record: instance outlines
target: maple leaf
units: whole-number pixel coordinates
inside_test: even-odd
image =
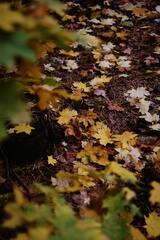
[[[85,93],[80,90],[76,89],[77,90],[73,90],[72,94],[70,94],[69,98],[72,100],[76,101],[80,101],[85,95]]]
[[[7,131],[10,133],[14,133],[15,131],[16,134],[23,133],[30,134],[33,129],[35,129],[35,128],[30,126],[29,124],[23,123],[21,124],[20,124],[14,127],[15,128],[11,128]]]
[[[124,31],[120,31],[122,32],[117,32],[116,35],[117,37],[123,40],[126,40],[128,35],[129,34]]]
[[[133,14],[137,17],[146,17],[149,11],[148,10],[148,9],[140,7],[134,7],[132,10]]]
[[[82,90],[84,92],[90,92],[90,87],[86,87],[88,86],[84,83],[80,82],[75,82],[74,81],[73,86],[79,90]]]
[[[32,48],[36,51],[37,56],[40,60],[41,57],[42,59],[46,57],[49,51],[50,53],[56,45],[52,42],[50,41],[46,42],[32,41],[34,42],[30,42],[32,43],[30,44]]]
[[[109,165],[109,166],[106,171],[110,174],[111,173],[116,174],[122,178],[123,179],[121,180],[128,181],[136,182],[137,180],[134,173],[124,168],[123,166],[116,162],[111,162]]]
[[[67,124],[74,118],[78,115],[77,111],[73,110],[68,109],[70,108],[67,108],[63,109],[60,113],[60,117],[56,118],[58,119],[58,122],[60,125]]]
[[[118,66],[122,67],[123,68],[130,68],[131,64],[131,61],[129,60],[128,59],[126,56],[120,56],[117,61]]]
[[[92,125],[94,124],[94,120],[99,116],[97,114],[93,112],[93,109],[89,109],[84,115],[81,115],[78,119],[79,122],[84,124],[85,127],[88,127],[89,124]]]
[[[105,52],[109,52],[113,49],[115,48],[115,45],[111,43],[113,42],[108,42],[107,44],[102,44],[102,47]]]
[[[150,202],[154,204],[156,203],[160,203],[160,183],[159,183],[155,181],[154,180],[151,184],[151,185],[153,188],[150,192]]]
[[[25,18],[23,16],[20,12],[21,11],[15,11],[10,9],[10,5],[6,3],[1,3],[0,6],[0,12],[4,14],[1,14],[0,17],[0,28],[6,31],[10,31],[14,30],[15,23],[16,24],[21,24],[25,22]]]
[[[145,221],[146,223],[145,227],[149,235],[153,237],[157,237],[160,236],[160,216],[157,216],[159,215],[155,212],[153,212],[149,214],[149,217],[145,217]]]
[[[57,160],[52,157],[54,156],[51,155],[49,156],[48,157],[48,164],[50,164],[54,166],[57,162]]]
[[[62,50],[60,50],[60,54],[61,54],[71,57],[76,57],[80,54],[78,52],[74,52],[73,50],[68,51]]]
[[[125,131],[125,132],[121,134],[113,135],[112,139],[114,140],[112,141],[115,141],[117,146],[123,148],[128,148],[128,145],[130,145],[134,146],[136,143],[137,138],[137,134],[135,134],[131,132]]]
[[[86,45],[86,47],[90,48],[94,47],[98,47],[100,45],[101,41],[101,40],[96,37],[89,34],[83,29],[82,29],[78,31],[80,34],[84,39],[84,41]]]
[[[90,129],[92,137],[97,138],[95,139],[99,139],[100,144],[105,146],[109,143],[112,143],[111,135],[112,135],[110,128],[107,127],[104,123],[100,122],[96,122],[96,125],[92,126]]]
[[[84,148],[84,150],[82,150],[77,154],[77,158],[81,158],[83,162],[84,159],[84,163],[86,162],[86,158],[89,158],[89,160],[103,166],[107,166],[105,165],[108,164],[108,151],[104,148],[103,148],[100,146],[93,146],[93,144],[91,143],[87,143]]]
[[[44,76],[43,75],[40,68],[37,63],[28,61],[26,60],[22,60],[18,63],[17,68],[17,70],[20,75],[24,77],[27,77],[35,79],[40,79]]]
[[[101,24],[106,25],[113,25],[115,22],[116,21],[112,18],[109,18],[105,19],[101,19]]]
[[[130,226],[130,231],[132,238],[132,240],[148,240],[146,238],[139,229],[132,226]]]
[[[93,78],[90,82],[90,85],[94,87],[94,88],[98,88],[100,86],[104,86],[105,83],[109,83],[111,81],[112,77],[108,77],[105,75],[101,75],[103,76]]]
[[[63,66],[64,69],[68,69],[70,71],[77,69],[78,69],[78,66],[75,60],[66,60],[66,66]]]
[[[94,59],[98,61],[102,58],[102,53],[99,51],[95,49],[92,51],[92,52]]]

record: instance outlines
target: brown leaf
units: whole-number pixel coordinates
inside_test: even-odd
[[[30,62],[26,60],[21,60],[18,64],[17,66],[18,74],[22,76],[23,77],[27,77],[35,79],[40,79],[44,76],[43,75],[40,68],[37,63],[33,62]]]
[[[125,109],[119,105],[119,104],[115,102],[109,101],[107,104],[108,109],[112,111],[114,111],[123,112]]]
[[[37,56],[40,60],[40,58],[45,58],[47,56],[48,52],[51,52],[55,46],[56,45],[52,42],[37,42],[35,41],[31,43],[31,47],[33,47],[33,48],[36,52]]]

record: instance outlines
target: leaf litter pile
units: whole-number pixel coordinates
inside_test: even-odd
[[[60,50],[55,48],[41,64],[44,74],[55,79],[55,86],[41,85],[38,90],[33,87],[32,94],[35,90],[38,97],[38,105],[44,118],[49,123],[48,132],[40,135],[40,139],[45,137],[50,140],[42,141],[45,149],[34,163],[21,164],[16,162],[12,167],[14,181],[18,183],[29,198],[35,198],[29,186],[34,182],[40,182],[54,187],[63,194],[65,198],[71,205],[79,219],[87,218],[94,219],[97,224],[94,228],[98,228],[101,222],[102,232],[95,232],[95,236],[85,237],[83,239],[103,239],[120,240],[131,239],[136,240],[159,239],[160,235],[160,141],[159,137],[160,125],[159,111],[160,93],[160,86],[159,82],[160,74],[160,8],[159,1],[134,1],[130,2],[123,0],[107,0],[98,5],[96,1],[75,1],[66,2],[67,9],[65,16],[59,20],[63,26],[71,30],[77,31],[84,36],[85,46],[76,42],[68,50]],[[17,135],[23,133],[27,135],[33,134],[37,126],[19,125],[8,130],[10,134],[16,133]],[[8,193],[10,189],[10,184],[3,173],[4,177],[0,181],[0,193]],[[43,149],[34,137],[32,146],[36,149]],[[19,159],[27,158],[18,144],[19,154]],[[66,235],[54,239],[69,239]],[[10,228],[11,223],[6,222]],[[88,223],[93,227],[92,222]],[[17,204],[22,204],[17,200]],[[70,239],[80,239],[75,237]]]

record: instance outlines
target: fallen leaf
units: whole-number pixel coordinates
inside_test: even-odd
[[[153,212],[149,214],[149,217],[145,217],[145,219],[146,225],[144,227],[146,228],[147,232],[149,235],[150,236],[157,238],[156,237],[160,236],[160,216],[157,216],[159,215],[155,212]]]
[[[155,181],[154,180],[151,184],[151,185],[153,188],[150,192],[150,199],[149,199],[152,204],[159,203],[160,203],[160,183],[159,183]]]
[[[107,104],[107,108],[112,111],[114,111],[123,112],[124,110],[124,108],[119,105],[119,104],[115,102],[109,101]]]
[[[14,133],[15,131],[16,134],[23,133],[30,134],[33,129],[36,129],[28,124],[24,123],[23,123],[21,124],[20,124],[14,127],[15,128],[11,128],[7,131],[10,133]]]
[[[52,154],[51,156],[48,156],[48,164],[50,164],[54,166],[57,162],[57,160],[53,158]]]
[[[121,134],[113,135],[112,139],[113,139],[114,142],[116,142],[116,146],[120,147],[121,148],[128,148],[129,144],[130,145],[134,146],[136,144],[137,138],[137,134],[135,134],[131,132],[125,131],[125,132]]]
[[[79,90],[82,90],[84,92],[90,92],[90,87],[86,87],[88,86],[84,83],[80,82],[75,82],[74,81],[73,86]]]
[[[60,113],[59,111],[60,116],[56,119],[58,119],[58,123],[61,125],[66,124],[70,124],[68,123],[78,115],[77,111],[73,110],[68,109],[70,108],[67,108],[63,109]]]
[[[122,180],[127,181],[125,180],[129,181],[136,182],[137,180],[134,173],[124,168],[123,166],[116,162],[111,162],[108,168],[107,169],[107,173],[112,173],[116,174],[122,178]]]
[[[100,144],[104,145],[105,147],[108,143],[112,143],[111,135],[112,135],[110,128],[107,127],[104,123],[100,122],[96,122],[96,125],[95,125],[90,128],[91,136],[97,139],[99,139]]]

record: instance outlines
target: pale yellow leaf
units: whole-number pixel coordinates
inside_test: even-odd
[[[156,203],[160,203],[160,183],[159,183],[155,181],[154,180],[151,184],[153,188],[150,192],[150,199],[151,203],[155,204]]]
[[[100,122],[96,122],[96,125],[92,126],[90,129],[92,137],[97,138],[95,139],[99,139],[100,144],[105,146],[109,143],[112,143],[111,135],[112,135],[110,128],[107,127],[104,123]]]
[[[80,82],[74,82],[73,85],[76,89],[81,90],[84,92],[90,92],[90,87],[86,87],[88,86],[84,83]]]
[[[126,180],[129,181],[127,180],[134,182],[138,181],[137,180],[134,173],[124,168],[123,166],[116,162],[111,162],[108,169],[107,170],[108,173],[112,173],[116,174],[122,178],[122,180]]]
[[[0,6],[0,28],[6,31],[10,31],[14,30],[15,23],[16,24],[22,24],[25,20],[23,16],[19,11],[11,10],[10,5],[11,4],[5,3],[1,3]]]
[[[54,166],[57,162],[57,160],[52,157],[54,156],[51,155],[49,156],[48,157],[48,164],[50,164]]]
[[[149,214],[149,217],[145,217],[145,221],[146,223],[145,227],[149,235],[153,237],[157,237],[160,236],[160,216],[157,216],[159,215],[155,212],[153,212]]]
[[[132,238],[132,240],[148,240],[146,238],[139,229],[132,226],[130,226],[130,231]]]
[[[64,109],[60,112],[60,116],[56,119],[58,119],[58,122],[60,125],[67,124],[74,118],[78,115],[77,111],[73,110],[68,109],[70,108],[66,108]]]
[[[68,51],[62,50],[60,50],[60,54],[61,54],[71,57],[76,57],[80,54],[78,52],[74,52],[73,50]]]
[[[113,137],[112,138],[115,143],[116,141],[116,146],[123,148],[128,148],[128,145],[130,145],[134,146],[136,143],[137,138],[137,134],[135,134],[131,132],[125,131],[125,132],[121,134],[113,135]]]
[[[99,77],[96,77],[90,81],[90,85],[94,87],[94,88],[98,88],[100,86],[104,86],[105,83],[109,83],[111,81],[112,77],[108,77],[105,75],[103,75]]]
[[[15,131],[16,134],[23,133],[30,134],[33,129],[36,129],[28,124],[23,123],[21,124],[20,124],[14,127],[15,128],[11,128],[7,131],[10,133],[14,133]]]

